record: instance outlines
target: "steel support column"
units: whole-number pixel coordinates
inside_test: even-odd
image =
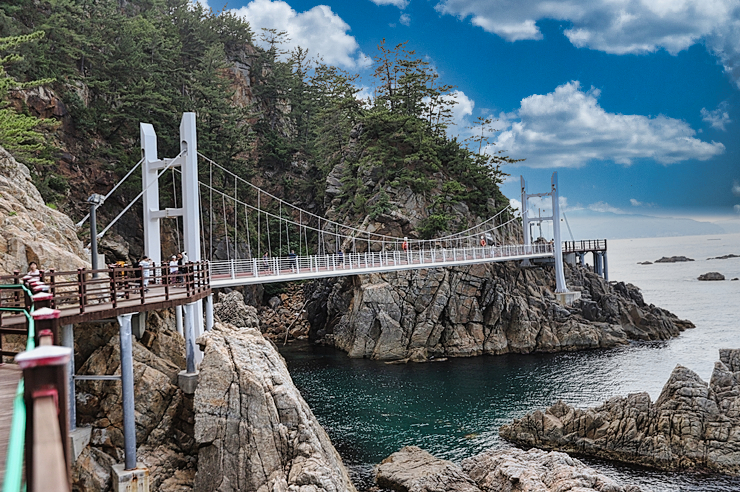
[[[213,328],[214,323],[213,300],[213,293],[205,298],[205,309],[206,323],[205,327],[208,332]]]
[[[74,375],[75,371],[74,346],[74,336],[73,325],[69,324],[70,325],[62,325],[62,332],[61,337],[63,346],[71,349],[68,373],[68,405],[69,431],[71,432],[76,429],[76,395]]]
[[[124,314],[117,317],[119,325],[121,372],[122,398],[123,420],[124,448],[125,458],[124,464],[127,471],[136,468],[136,438],[134,392],[132,335],[131,322],[133,314]]]
[[[563,293],[568,292],[565,281],[561,238],[560,231],[559,193],[558,186],[557,172],[554,172],[551,179],[552,199],[552,206],[553,214],[552,218],[553,226],[553,233],[556,279],[556,293]]]

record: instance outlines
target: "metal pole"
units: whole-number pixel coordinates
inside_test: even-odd
[[[76,411],[75,382],[74,377],[75,371],[74,348],[74,336],[73,325],[62,325],[62,345],[71,349],[68,373],[68,384],[69,388],[68,393],[68,405],[69,427],[70,432],[76,430]]]
[[[95,203],[91,203],[90,208],[90,218],[91,240],[91,263],[93,271],[98,269],[98,260],[97,237],[96,210],[97,206]]]
[[[603,278],[607,281],[609,280],[608,273],[608,269],[607,254],[605,250],[602,254],[603,266]]]
[[[181,305],[179,305],[175,307],[176,320],[176,328],[178,333],[182,336],[184,336],[183,324],[183,309]]]
[[[134,391],[133,358],[132,337],[131,322],[133,314],[124,314],[117,317],[119,324],[121,370],[122,399],[123,419],[124,449],[125,456],[124,467],[128,471],[136,468],[136,437],[135,418]]]
[[[205,310],[206,312],[206,330],[210,331],[213,327],[214,323],[213,302],[213,295],[211,294],[205,298],[206,302]]]
[[[184,317],[185,324],[184,328],[185,334],[186,356],[186,372],[190,374],[195,373],[195,333],[194,335],[195,327],[195,321],[196,303],[189,303],[184,306],[185,315]]]

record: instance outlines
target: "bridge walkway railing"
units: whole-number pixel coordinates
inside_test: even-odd
[[[356,273],[399,270],[423,267],[438,267],[480,262],[501,261],[526,257],[551,256],[553,251],[552,244],[546,243],[531,245],[487,246],[460,248],[440,248],[425,250],[391,250],[288,257],[269,257],[225,260],[210,262],[212,286],[217,287],[224,282],[229,284],[271,282],[320,276],[345,275]]]
[[[21,276],[17,273],[12,276],[0,276],[0,284],[16,283],[19,287],[0,293],[0,307],[19,307],[26,302],[21,294],[22,287],[19,283],[24,283],[37,294],[42,293],[50,294],[49,308],[61,310],[59,324],[70,324],[113,317],[117,315],[165,308],[198,300],[210,294],[210,272],[208,262],[186,264],[180,267],[171,267],[167,264],[145,268],[140,267],[113,266],[103,269],[79,269],[75,271],[59,271],[51,270],[43,272],[37,277]],[[0,334],[14,333],[23,328],[25,321],[19,314],[0,311]]]

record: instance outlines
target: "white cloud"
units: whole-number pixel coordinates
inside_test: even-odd
[[[622,214],[627,213],[620,208],[609,205],[607,202],[600,201],[589,205],[588,204],[587,208],[592,211],[599,212],[607,212],[617,214]]]
[[[386,5],[390,5],[398,7],[400,9],[404,9],[409,5],[409,0],[370,0],[375,4],[381,6]]]
[[[564,32],[573,45],[616,54],[635,54],[653,52],[663,48],[674,54],[704,40],[708,47],[722,62],[726,70],[740,86],[740,3],[736,0],[565,0],[555,2],[548,0],[535,0],[523,2],[504,2],[485,0],[440,0],[436,10],[463,19],[470,18],[472,23],[509,41],[542,39],[542,34],[536,24],[538,20],[553,19],[572,23]]]
[[[475,105],[474,101],[467,97],[464,92],[458,90],[451,93],[446,97],[448,101],[453,102],[452,113],[453,122],[459,126],[467,123],[467,117],[471,116]]]
[[[695,138],[696,133],[686,122],[660,115],[656,117],[608,113],[598,105],[599,90],[592,88],[588,91],[581,90],[579,82],[575,81],[556,87],[554,92],[544,95],[532,95],[522,100],[520,108],[513,113],[500,115],[504,131],[499,135],[495,150],[503,150],[513,158],[527,158],[522,165],[533,167],[581,167],[594,160],[611,161],[630,166],[637,159],[651,159],[666,165],[690,159],[706,160],[724,152],[725,148],[721,143],[714,142],[708,143]]]
[[[200,4],[203,8],[207,11],[211,10],[211,7],[209,5],[208,0],[190,0],[190,5]]]
[[[633,207],[637,207],[650,208],[656,207],[655,203],[642,202],[637,200],[638,199],[630,198],[630,203]]]
[[[730,123],[733,121],[729,118],[729,114],[727,109],[728,105],[727,102],[722,102],[716,110],[710,111],[706,110],[706,108],[702,108],[701,111],[702,120],[710,124],[713,128],[725,131],[725,125]]]
[[[399,21],[402,24],[406,26],[409,26],[411,21],[410,15],[404,13],[400,16]]]
[[[732,188],[732,192],[735,196],[739,196],[740,198],[740,182],[734,180]]]
[[[735,213],[740,214],[740,204],[736,205],[734,205],[733,209]]]
[[[360,51],[355,38],[346,33],[351,27],[332,11],[330,7],[323,5],[318,5],[307,11],[299,13],[292,9],[285,1],[254,0],[245,6],[230,11],[249,22],[255,32],[259,33],[261,28],[272,28],[278,31],[285,31],[290,39],[283,47],[289,51],[298,46],[308,49],[310,56],[320,55],[327,64],[334,64],[349,68],[363,67],[368,65],[370,59]]]

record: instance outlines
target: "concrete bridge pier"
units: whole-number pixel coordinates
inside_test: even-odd
[[[607,252],[603,250],[602,254],[603,268],[603,278],[607,281],[609,280],[608,271]]]

